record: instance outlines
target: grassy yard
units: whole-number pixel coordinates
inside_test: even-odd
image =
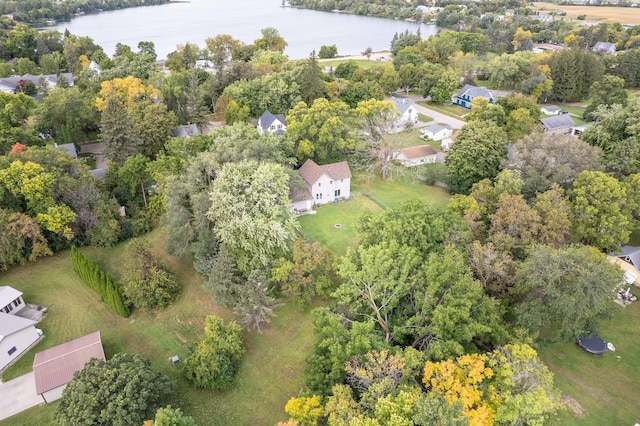
[[[392,208],[396,207],[404,202],[415,199],[422,201],[435,207],[445,207],[451,195],[445,189],[438,187],[425,185],[424,182],[417,180],[411,172],[401,174],[395,175],[391,179],[385,180],[378,178],[370,178],[364,174],[356,174],[352,182],[352,190],[363,190],[371,193]]]
[[[402,132],[388,135],[388,137],[396,146],[405,147],[421,145],[427,144],[432,146],[436,151],[436,152],[440,152],[441,141],[434,141],[428,138],[424,139],[420,137],[420,128],[415,128],[408,132]]]
[[[359,218],[363,213],[370,212],[380,211],[382,208],[368,197],[363,195],[354,195],[349,200],[341,201],[337,204],[328,204],[317,208],[317,214],[301,216],[299,221],[304,231],[308,237],[325,245],[339,255],[345,255],[348,247],[355,247],[357,242],[356,227]],[[336,228],[335,224],[340,224],[341,228]]]
[[[367,69],[385,62],[376,61],[375,59],[368,60],[364,59],[335,58],[335,59],[322,60],[318,60],[319,66],[326,68],[331,67],[335,68],[342,63],[346,62],[351,61],[355,62],[360,68]],[[372,55],[372,58],[376,57]]]
[[[625,308],[618,308],[612,318],[601,325],[599,333],[605,340],[615,345],[616,352],[608,352],[601,357],[590,355],[582,351],[573,343],[556,344],[541,348],[539,353],[544,362],[555,373],[555,383],[565,397],[573,398],[578,404],[572,404],[575,408],[562,413],[553,424],[560,425],[631,425],[640,421],[640,415],[638,411],[638,384],[640,380],[640,348],[638,337],[640,330],[640,302],[636,302]],[[639,296],[640,292],[637,288],[631,291]]]
[[[460,120],[464,120],[464,118],[470,111],[457,105],[449,104],[435,103],[427,101],[418,101],[417,103],[427,108],[429,108],[446,115]]]
[[[174,271],[183,288],[180,298],[170,307],[161,311],[148,313],[135,312],[131,317],[124,319],[118,316],[99,300],[98,296],[80,282],[72,271],[68,251],[0,274],[0,285],[10,285],[24,292],[24,300],[49,307],[49,313],[39,326],[45,333],[45,339],[4,374],[5,381],[30,371],[35,352],[100,329],[107,358],[120,351],[138,353],[150,359],[154,368],[168,375],[174,384],[175,392],[170,404],[181,408],[201,425],[211,424],[212,419],[219,425],[271,425],[285,418],[284,406],[290,397],[296,395],[303,386],[302,379],[307,351],[312,339],[311,319],[307,312],[301,312],[295,303],[289,303],[277,311],[278,315],[273,324],[263,335],[248,333],[244,335],[247,352],[236,382],[228,392],[213,392],[196,389],[183,379],[180,368],[172,366],[169,360],[172,355],[186,356],[189,344],[201,336],[206,315],[216,314],[228,320],[234,317],[229,311],[214,304],[210,295],[201,288],[201,280],[189,262],[184,263],[175,258],[165,256],[165,261]],[[84,254],[100,263],[117,279],[124,257],[123,244],[111,249],[83,249]],[[2,425],[51,424],[55,404],[34,408],[0,423]],[[155,231],[148,236],[158,253],[163,253],[164,237],[160,231]]]

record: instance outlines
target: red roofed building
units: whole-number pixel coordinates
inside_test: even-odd
[[[33,370],[37,394],[42,396],[45,402],[49,403],[61,398],[63,390],[72,379],[75,372],[82,370],[87,362],[94,358],[106,361],[99,331],[73,340],[38,353],[34,357]]]

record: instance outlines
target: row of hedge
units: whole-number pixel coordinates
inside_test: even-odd
[[[79,276],[81,280],[99,294],[102,300],[110,306],[122,317],[128,317],[130,312],[121,289],[113,280],[110,275],[102,270],[98,265],[84,257],[74,245],[71,249],[71,259],[74,271]]]

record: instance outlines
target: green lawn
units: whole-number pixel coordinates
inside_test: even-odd
[[[388,137],[396,146],[405,147],[428,144],[432,146],[436,152],[440,152],[441,141],[434,141],[430,139],[426,138],[425,139],[421,138],[419,132],[421,128],[415,128],[408,132],[403,132],[391,134]]]
[[[432,109],[443,114],[460,120],[464,120],[464,118],[470,111],[466,109],[459,106],[448,103],[437,103],[426,101],[418,101],[417,104],[421,105],[427,108]]]
[[[404,202],[415,199],[422,201],[435,207],[445,207],[451,195],[445,189],[433,186],[428,186],[416,179],[412,173],[395,174],[392,179],[384,180],[377,178],[370,178],[364,174],[356,174],[352,182],[352,190],[363,190],[371,193],[392,208],[397,206]]]
[[[605,340],[614,344],[616,351],[607,353],[601,357],[590,355],[580,350],[575,343],[565,343],[552,345],[541,348],[539,352],[542,359],[555,374],[555,383],[565,396],[575,399],[579,405],[575,411],[582,412],[582,419],[568,411],[561,414],[554,423],[558,425],[631,425],[640,421],[640,414],[638,410],[638,383],[640,383],[640,353],[639,349],[640,321],[640,302],[636,302],[625,308],[618,308],[612,319],[604,322],[598,332]],[[640,296],[638,288],[631,291]]]
[[[419,113],[418,114],[418,120],[423,123],[428,123],[434,120],[433,119],[433,118],[423,114]]]
[[[304,231],[308,237],[325,245],[334,251],[337,255],[344,255],[349,247],[355,247],[357,242],[356,227],[359,217],[366,212],[370,212],[381,211],[381,207],[365,195],[353,195],[349,200],[341,201],[337,204],[327,204],[317,208],[317,214],[301,216],[299,221]],[[336,228],[335,224],[340,224],[341,228]]]
[[[358,60],[344,58],[344,59],[337,58],[333,59],[323,60],[318,60],[319,65],[324,68],[325,67],[331,67],[335,68],[342,63],[350,61],[350,60],[356,63],[360,68],[367,69],[380,64],[384,63],[386,62],[376,61],[373,54],[371,60],[361,59],[356,59]]]
[[[201,425],[211,424],[213,418],[218,425],[271,425],[287,417],[284,408],[287,400],[302,388],[306,354],[312,338],[312,324],[308,312],[301,312],[295,303],[288,303],[277,311],[278,316],[271,327],[262,335],[251,333],[245,333],[246,355],[234,385],[228,392],[214,392],[195,389],[182,377],[180,368],[172,366],[169,360],[172,355],[186,356],[189,344],[201,336],[205,315],[216,314],[228,320],[234,317],[229,311],[214,304],[210,295],[201,288],[201,279],[189,263],[166,256],[165,261],[176,273],[176,277],[183,285],[181,296],[171,307],[161,311],[149,313],[136,312],[125,320],[114,313],[90,290],[79,281],[72,271],[68,251],[0,274],[0,285],[10,285],[22,291],[26,301],[49,307],[49,313],[39,326],[45,333],[46,338],[4,374],[5,381],[30,371],[35,352],[100,329],[107,358],[120,351],[139,353],[150,359],[154,368],[168,375],[174,384],[176,390],[170,404],[181,408]],[[84,254],[100,263],[117,279],[124,255],[123,244],[111,249],[83,249]],[[0,423],[1,425],[52,424],[53,405],[34,408]],[[156,252],[163,253],[164,237],[160,231],[155,231],[148,236]]]

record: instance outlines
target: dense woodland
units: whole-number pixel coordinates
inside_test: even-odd
[[[452,5],[436,16],[439,24],[457,28],[422,41],[419,34],[399,33],[390,41],[394,59],[365,69],[346,61],[325,74],[313,52],[306,60],[292,61],[284,54],[287,44],[275,28],[266,28],[252,45],[225,35],[212,36],[204,46],[180,44],[159,69],[153,43],[141,41],[137,47],[120,45],[112,58],[89,38],[35,29],[4,18],[5,31],[0,37],[0,76],[73,72],[75,80],[51,89],[44,84],[0,97],[0,270],[76,246],[110,246],[162,226],[168,234],[166,252],[193,263],[215,301],[234,310],[238,323],[208,316],[202,340],[194,343],[183,369],[192,385],[207,389],[228,389],[243,357],[242,328],[258,333],[268,326],[278,304],[296,301],[305,307],[321,299],[323,308],[314,309],[315,343],[310,350],[304,389],[286,405],[290,425],[545,424],[562,406],[551,374],[533,349],[541,342],[573,340],[579,334],[597,329],[598,321],[612,313],[611,293],[619,287],[622,273],[603,256],[621,246],[640,225],[639,102],[624,90],[640,86],[640,29],[605,23],[585,29],[564,21],[548,25],[528,20],[524,11],[504,23],[475,18],[470,8],[496,8],[482,4],[462,10]],[[301,238],[298,221],[291,211],[289,193],[303,185],[295,169],[309,158],[321,164],[347,159],[353,170],[392,179],[395,166],[389,154],[399,146],[388,134],[399,114],[384,97],[401,89],[445,104],[461,84],[479,81],[516,91],[493,105],[477,100],[444,163],[420,171],[446,184],[453,195],[446,209],[438,209],[416,201],[359,219],[357,244],[342,258],[319,244]],[[66,391],[55,417],[64,425],[92,419],[100,424],[129,424],[153,417],[156,408],[170,400],[171,385],[136,356],[120,354],[103,366],[93,361]],[[121,296],[132,310],[163,309],[178,295],[181,286],[145,243],[135,239],[129,245]],[[585,119],[594,122],[578,139],[539,132],[540,101],[588,101]],[[52,143],[104,143],[108,166],[103,180],[89,174],[91,158],[73,160]],[[286,135],[259,134],[250,122],[266,110],[287,116]],[[130,406],[112,397],[139,369],[154,388],[137,379],[135,395],[146,402]],[[214,118],[226,124],[208,134],[173,139],[171,132],[178,124],[194,124],[203,131]],[[613,41],[625,53],[604,57],[588,49],[598,41]],[[561,52],[534,54],[530,48],[537,41],[555,41],[567,45]],[[184,417],[177,409],[158,410],[155,424],[175,424],[166,419]],[[213,62],[213,74],[194,66],[201,58]],[[76,259],[78,271],[88,276],[92,265]],[[98,378],[105,373],[117,378],[107,386]],[[92,389],[100,396],[86,409]]]

